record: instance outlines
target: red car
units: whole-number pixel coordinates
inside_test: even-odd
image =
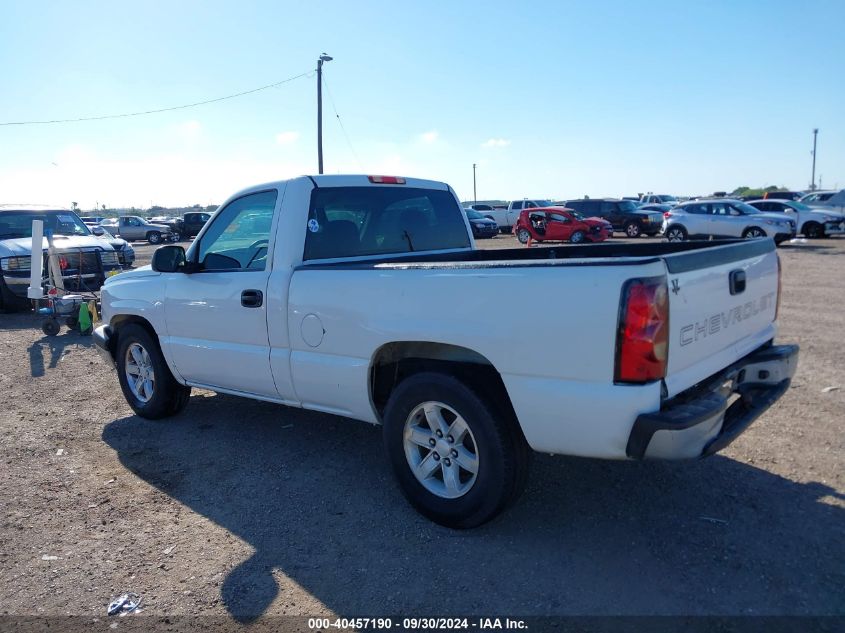
[[[533,241],[567,241],[571,243],[581,243],[585,241],[596,242],[603,241],[612,235],[612,225],[604,219],[595,217],[585,218],[575,211],[561,207],[548,207],[522,210],[513,231],[521,243],[529,244]]]

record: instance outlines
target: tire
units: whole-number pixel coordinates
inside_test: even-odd
[[[179,242],[181,238],[181,235],[177,232],[173,232],[170,237],[169,240],[170,242],[175,243]]]
[[[60,330],[60,325],[58,321],[54,318],[48,318],[43,321],[41,327],[43,333],[48,336],[55,336],[59,334]]]
[[[640,237],[641,233],[640,225],[635,222],[630,222],[624,226],[624,231],[628,238],[636,238]]]
[[[522,228],[517,231],[517,238],[519,242],[526,245],[531,237],[530,233],[526,228]]]
[[[824,227],[820,224],[816,222],[806,222],[802,229],[802,233],[808,238],[813,239],[817,239],[825,237]]]
[[[670,226],[667,230],[665,235],[667,240],[670,242],[677,242],[684,241],[688,239],[688,235],[686,230],[684,227],[675,225],[677,226]]]
[[[451,528],[464,529],[476,527],[490,521],[520,496],[525,485],[530,459],[530,451],[514,420],[489,398],[482,400],[474,390],[454,377],[434,372],[423,372],[411,376],[402,381],[390,396],[385,410],[383,434],[386,452],[403,493],[413,507],[432,521]],[[439,412],[444,435],[436,438],[425,412],[424,406]],[[463,440],[449,442],[449,432],[458,423],[455,415],[460,416],[467,429]],[[433,466],[433,471],[424,479],[418,478],[411,466],[412,460],[419,460],[420,467]],[[475,473],[462,467],[454,456],[458,450],[464,454],[461,461],[476,468]],[[458,473],[455,478],[446,477],[449,471]],[[415,430],[416,441],[412,441],[410,428]],[[430,449],[425,443],[432,442],[436,445]],[[447,478],[452,480],[451,488],[447,483]]]
[[[766,237],[766,233],[758,227],[749,227],[742,233],[742,237],[746,239],[754,239],[762,237]]]
[[[152,231],[147,234],[147,239],[150,244],[157,244],[161,243],[162,239],[161,233],[157,231]]]
[[[583,243],[585,239],[585,235],[583,231],[574,231],[570,237],[569,242],[573,244],[578,244]]]
[[[121,388],[128,403],[136,414],[147,419],[160,419],[177,414],[187,405],[191,389],[178,383],[169,370],[157,340],[142,326],[133,323],[124,326],[119,330],[116,356],[117,371]],[[129,386],[133,375],[143,376],[145,371],[147,376],[152,376],[152,381],[145,380],[138,386]],[[135,370],[142,370],[137,374],[128,374],[128,369],[132,364]],[[136,379],[133,384],[138,384]]]

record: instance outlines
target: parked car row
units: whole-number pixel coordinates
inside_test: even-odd
[[[145,218],[138,216],[123,216],[115,218],[105,218],[97,216],[84,218],[83,222],[90,228],[98,226],[108,231],[111,235],[116,236],[128,241],[146,241],[152,244],[159,244],[169,242],[175,242],[195,237],[212,215],[207,212],[190,212],[179,218],[164,216]]]

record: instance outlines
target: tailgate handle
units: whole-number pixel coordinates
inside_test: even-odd
[[[730,272],[729,276],[730,294],[733,295],[739,294],[745,291],[746,287],[746,274],[744,270],[735,270]]]

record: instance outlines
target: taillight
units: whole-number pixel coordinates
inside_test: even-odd
[[[667,211],[663,213],[664,220],[665,219],[667,219],[672,216],[671,212],[669,211]]]
[[[665,277],[630,279],[623,287],[616,347],[615,382],[643,383],[665,378],[668,356],[669,311],[667,283]]]
[[[406,181],[404,177],[387,176],[377,175],[368,176],[368,180],[372,183],[377,184],[406,184]]]
[[[776,253],[777,261],[777,294],[776,303],[775,320],[777,320],[781,300],[782,288],[782,267],[780,257]]]
[[[60,269],[64,271],[65,270],[69,267],[69,263],[66,257],[60,254],[59,259],[59,263]]]

